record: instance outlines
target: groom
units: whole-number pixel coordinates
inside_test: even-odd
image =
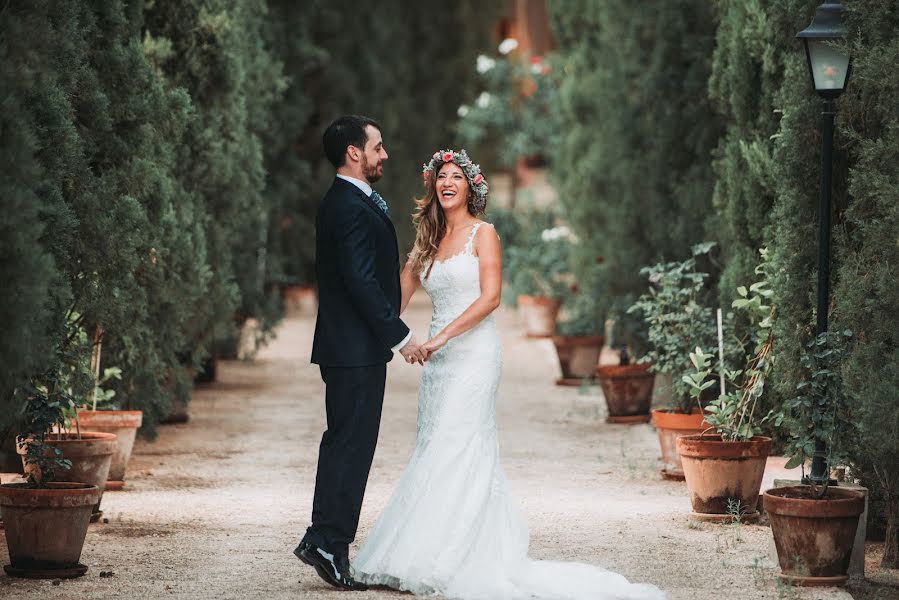
[[[392,351],[399,351],[409,364],[426,359],[417,339],[399,317],[401,297],[397,240],[385,201],[370,187],[381,178],[387,157],[378,123],[364,116],[342,116],[329,125],[323,136],[324,153],[336,169],[336,177],[319,207],[316,222],[316,272],[319,304],[311,361],[319,366],[326,389],[327,428],[320,445],[311,525],[293,554],[316,570],[319,576],[335,587],[347,590],[365,590],[366,586],[351,577],[347,548],[355,537],[364,492],[378,436],[386,374],[386,363],[392,359]]]

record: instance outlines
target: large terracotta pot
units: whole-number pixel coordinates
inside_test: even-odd
[[[117,438],[117,447],[112,459],[106,485],[106,490],[118,490],[124,486],[124,478],[135,440],[137,430],[142,424],[142,411],[92,411],[86,410],[78,412],[78,418],[82,429],[89,431],[95,431],[115,434]]]
[[[771,489],[764,493],[764,507],[769,516],[781,571],[781,577],[795,584],[809,586],[826,586],[841,585],[848,580],[848,569],[860,516],[865,506],[864,494],[860,491],[830,486],[824,499],[814,499],[811,486],[794,486]]]
[[[609,413],[608,422],[613,423],[642,423],[649,422],[653,388],[655,376],[650,370],[651,364],[632,364],[628,365],[606,366],[597,367],[596,372],[599,378]]]
[[[685,435],[676,439],[676,448],[681,457],[683,469],[695,517],[702,520],[717,521],[730,521],[735,515],[729,510],[728,501],[738,501],[742,521],[755,520],[758,516],[757,508],[760,489],[772,438],[757,436],[748,441],[723,441],[720,435]]]
[[[113,456],[117,446],[117,435],[110,433],[82,431],[80,440],[75,433],[52,433],[45,436],[45,456],[52,457],[53,453],[50,447],[59,448],[62,452],[61,458],[71,461],[72,465],[70,469],[55,468],[54,477],[55,481],[89,484],[98,487],[99,496],[93,508],[92,520],[96,520],[101,514],[99,508]],[[30,467],[25,464],[26,448],[17,445],[17,451],[22,457],[24,467],[27,473]]]
[[[677,450],[676,441],[680,436],[700,434],[710,426],[704,420],[704,415],[698,411],[690,414],[669,410],[651,410],[652,422],[657,431],[662,457],[663,466],[661,473],[666,479],[685,480],[681,458]]]
[[[553,335],[561,302],[552,298],[536,296],[519,295],[517,299],[519,313],[526,337],[549,337]]]
[[[603,341],[603,336],[556,336],[552,337],[558,356],[562,377],[556,381],[557,385],[580,385],[585,382],[593,381]]]
[[[46,488],[34,489],[22,484],[0,484],[0,510],[6,529],[5,536],[11,563],[3,568],[9,576],[35,578],[68,578],[83,575],[88,569],[79,562],[93,506],[99,502],[100,492],[96,486],[79,483],[48,483]]]

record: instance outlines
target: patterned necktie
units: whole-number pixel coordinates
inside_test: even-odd
[[[373,201],[383,210],[385,214],[389,216],[388,206],[386,202],[380,195],[377,191],[373,191],[370,197],[372,201]]]

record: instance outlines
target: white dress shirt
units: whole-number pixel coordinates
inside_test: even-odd
[[[336,177],[344,180],[352,184],[358,188],[368,197],[370,197],[373,191],[371,186],[367,182],[348,176],[340,174],[336,174]],[[411,340],[412,334],[411,329],[403,340],[392,348],[392,352],[397,352],[407,344]]]

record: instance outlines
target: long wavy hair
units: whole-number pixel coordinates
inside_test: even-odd
[[[413,216],[413,223],[416,228],[416,239],[409,257],[411,264],[412,272],[417,275],[425,271],[425,277],[429,276],[439,245],[446,233],[446,218],[436,190],[437,177],[445,165],[428,175],[425,181],[425,194],[420,198],[415,199],[417,208]],[[468,197],[466,206],[471,216],[477,216],[471,204],[472,191],[470,184],[466,181]]]

